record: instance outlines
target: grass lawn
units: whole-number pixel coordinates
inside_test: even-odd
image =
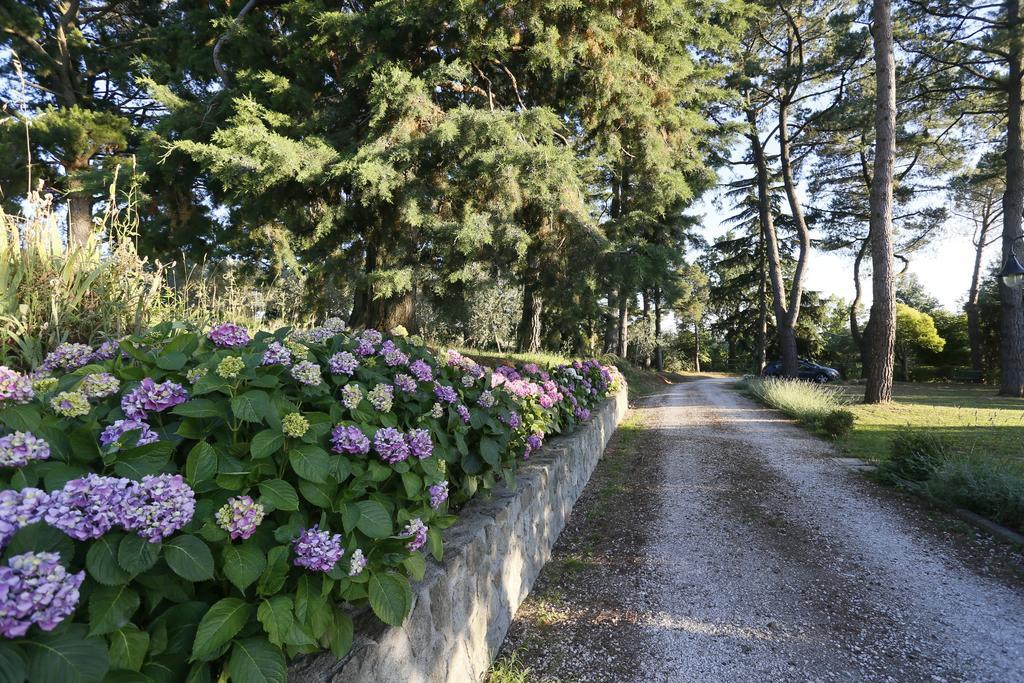
[[[852,403],[849,407],[858,417],[852,434],[838,442],[858,458],[874,461],[886,459],[889,455],[893,437],[902,429],[909,427],[922,428],[950,437],[960,448],[980,454],[1007,456],[1024,460],[1024,400],[997,396],[995,387],[981,385],[896,383],[894,390],[894,403],[886,406],[859,405],[863,392],[863,386],[850,385],[841,387]]]

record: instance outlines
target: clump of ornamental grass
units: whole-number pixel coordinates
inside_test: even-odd
[[[854,427],[855,417],[852,412],[845,408],[846,400],[840,388],[793,379],[748,377],[738,383],[738,388],[765,404],[781,411],[790,417],[813,429],[818,429],[835,438],[843,436]]]

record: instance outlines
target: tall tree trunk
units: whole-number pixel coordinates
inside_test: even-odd
[[[92,214],[92,197],[80,190],[71,192],[68,196],[68,245],[82,246],[87,242],[93,231]]]
[[[604,317],[604,333],[602,353],[607,354],[615,353],[618,346],[618,321],[616,313],[618,309],[618,293],[616,289],[610,289],[607,295],[607,311]]]
[[[655,336],[654,357],[655,369],[660,372],[664,370],[664,363],[663,354],[660,342],[661,338],[661,291],[660,287],[655,287],[654,292],[654,332]]]
[[[753,361],[755,373],[759,375],[765,367],[767,359],[767,286],[766,260],[764,250],[764,239],[762,230],[758,246],[759,276],[758,303],[758,319],[756,333],[756,342]]]
[[[977,238],[975,256],[971,282],[967,300],[964,307],[967,316],[968,334],[970,349],[971,365],[974,372],[983,374],[985,370],[982,348],[982,336],[980,324],[979,302],[981,273],[984,253],[992,223],[994,219],[991,212],[991,203],[987,203],[983,208]]]
[[[1008,32],[1011,37],[1009,57],[1008,96],[1008,124],[1006,148],[1006,186],[1003,198],[1003,220],[1002,255],[1004,263],[1017,250],[1022,232],[1022,213],[1024,209],[1024,126],[1024,83],[1021,78],[1024,73],[1024,49],[1021,34],[1020,0],[1009,0],[1006,4]],[[1001,315],[1000,366],[1001,374],[1000,395],[1024,397],[1024,297],[1022,290],[1009,288],[1000,281],[999,287]]]
[[[642,316],[646,324],[650,319],[650,302],[649,291],[645,288],[641,288]],[[647,355],[643,360],[642,364],[645,369],[649,369],[651,366],[651,355]]]
[[[896,311],[892,232],[893,196],[893,181],[895,154],[895,66],[893,48],[893,31],[891,13],[891,0],[873,0],[871,33],[872,31],[876,72],[875,153],[870,200],[871,213],[870,222],[872,260],[872,287],[873,297],[871,317],[870,358],[865,395],[865,403],[886,403],[892,398]]]
[[[756,171],[759,219],[767,255],[767,268],[771,283],[773,307],[776,321],[776,328],[783,366],[783,375],[790,377],[796,377],[798,373],[798,358],[795,333],[787,307],[787,301],[778,240],[771,209],[769,190],[769,173],[766,155],[758,133],[756,112],[752,109],[748,109],[747,114],[750,130],[748,135],[751,145],[752,155]]]
[[[541,315],[543,307],[543,299],[537,283],[531,280],[526,282],[524,286],[523,308],[520,323],[518,328],[517,347],[520,352],[535,353],[541,350]]]
[[[694,367],[696,372],[701,372],[700,357],[701,352],[699,328],[699,321],[695,319],[693,324],[694,344],[695,351],[694,354]]]
[[[616,354],[622,358],[626,358],[628,351],[629,319],[628,320],[629,304],[629,297],[624,293],[620,293],[618,305],[617,336],[617,345]]]
[[[356,291],[353,310],[349,320],[354,326],[361,324],[366,327],[386,332],[397,326],[404,326],[412,331],[414,327],[415,297],[413,290],[382,297],[373,287],[373,275],[384,268],[386,264],[386,254],[381,245],[385,243],[380,229],[371,229],[366,236],[367,243],[364,263],[365,283]]]
[[[867,369],[869,362],[866,340],[866,330],[860,330],[859,315],[862,298],[862,285],[860,276],[862,263],[870,242],[870,235],[862,241],[854,261],[854,275],[855,295],[849,310],[849,316],[851,336],[857,348],[861,363],[861,378],[866,377]]]

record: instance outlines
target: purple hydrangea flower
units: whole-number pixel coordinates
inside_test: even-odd
[[[395,348],[388,351],[384,354],[385,364],[391,367],[406,365],[409,361],[409,357],[399,349]]]
[[[45,514],[45,521],[74,539],[81,540],[100,537],[121,520],[123,503],[135,483],[125,478],[105,477],[91,472],[84,477],[68,481],[61,491],[52,492]]]
[[[471,413],[467,406],[463,404],[459,404],[456,408],[457,413],[464,424],[469,424],[471,420]]]
[[[120,350],[119,342],[115,340],[106,340],[91,354],[90,362],[100,362],[114,359]]]
[[[543,440],[543,433],[533,433],[526,438],[526,446],[523,455],[524,459],[528,459],[532,453],[541,447]]]
[[[141,482],[134,484],[129,490],[122,502],[119,523],[127,530],[136,532],[138,536],[146,539],[151,543],[161,542],[190,522],[195,510],[195,496],[193,491],[185,482],[180,474],[145,475]]]
[[[332,429],[331,436],[332,450],[337,453],[349,453],[363,455],[367,454],[370,449],[370,441],[362,431],[357,426],[345,426],[339,425]]]
[[[522,419],[518,412],[511,410],[507,417],[498,417],[502,422],[512,429],[517,429],[522,423]]]
[[[79,601],[79,590],[85,576],[84,570],[72,575],[59,563],[60,554],[49,552],[27,552],[10,558],[6,566],[0,567],[0,634],[7,638],[19,638],[25,635],[31,625],[35,624],[45,631],[51,631],[74,611]]]
[[[454,388],[440,383],[435,383],[434,388],[434,392],[438,399],[446,403],[455,403],[458,399],[458,395]]]
[[[424,459],[432,456],[433,445],[429,430],[425,429],[413,429],[406,435],[406,439],[409,449],[409,453],[419,459]]]
[[[335,354],[328,361],[329,368],[332,374],[339,374],[352,375],[359,366],[359,360],[351,353],[343,351]]]
[[[146,422],[129,418],[127,419],[117,420],[112,424],[107,426],[100,434],[100,442],[102,446],[107,447],[118,442],[124,434],[138,430],[136,446],[142,446],[158,441],[159,437]]]
[[[428,535],[428,527],[424,524],[420,518],[413,518],[406,526],[401,535],[404,536],[413,536],[407,545],[407,549],[412,553],[424,546]]]
[[[228,498],[227,502],[215,514],[216,523],[223,529],[228,532],[233,540],[250,538],[263,520],[265,515],[264,505],[256,502],[248,495]]]
[[[127,417],[136,420],[144,421],[147,411],[161,412],[188,400],[188,393],[181,385],[169,380],[158,384],[152,379],[147,377],[142,380],[138,386],[122,397],[121,404],[122,410]]]
[[[6,545],[12,537],[19,529],[42,520],[49,505],[51,495],[39,489],[28,487],[19,491],[9,490],[0,490],[0,548]]]
[[[209,332],[207,336],[215,345],[225,348],[238,348],[243,347],[249,343],[251,339],[248,332],[244,327],[231,323],[222,323],[213,327]]]
[[[261,361],[261,365],[280,365],[289,366],[292,362],[292,353],[287,347],[278,341],[275,341],[270,343],[264,352]]]
[[[332,534],[326,530],[322,530],[315,524],[311,528],[304,530],[293,543],[293,548],[296,554],[294,564],[314,571],[329,572],[340,559],[344,553],[342,545],[342,536],[338,534]]]
[[[46,356],[40,368],[47,371],[61,370],[70,371],[85,366],[90,362],[93,352],[93,348],[85,344],[69,343],[63,343],[58,346]]]
[[[410,393],[415,391],[417,387],[417,383],[415,379],[407,374],[399,373],[395,375],[393,382],[394,386],[403,392]]]
[[[385,427],[377,431],[374,437],[374,449],[383,461],[392,464],[405,460],[409,457],[410,453],[409,447],[402,432],[395,428]]]
[[[383,340],[383,334],[377,330],[372,328],[370,329],[366,329],[361,333],[360,338],[362,341],[366,341],[373,345],[380,344]]]
[[[35,394],[30,377],[21,374],[5,366],[0,366],[0,406],[6,403],[27,404],[34,398]]]
[[[316,386],[320,385],[322,380],[320,367],[316,363],[309,361],[303,361],[293,366],[291,373],[294,378],[302,384],[309,386]]]
[[[582,407],[577,407],[574,411],[575,417],[581,422],[587,422],[590,418],[590,410]]]
[[[433,370],[429,364],[422,360],[416,360],[409,365],[409,369],[419,382],[428,382],[433,380]]]
[[[376,348],[374,344],[365,339],[361,339],[355,349],[355,353],[361,356],[373,356],[376,352]]]
[[[555,403],[555,400],[553,396],[545,393],[540,395],[539,400],[541,407],[548,409],[552,408]]]
[[[488,390],[484,390],[477,400],[477,404],[482,407],[487,409],[491,408],[496,404],[496,400],[492,392]]]
[[[434,509],[438,509],[448,497],[449,493],[448,488],[448,481],[442,481],[442,482],[429,486],[428,490],[430,497],[430,506]]]
[[[49,444],[43,439],[36,436],[30,432],[23,432],[17,431],[0,438],[0,466],[7,467],[21,467],[32,461],[49,459],[51,453]]]

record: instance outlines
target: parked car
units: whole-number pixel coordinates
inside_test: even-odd
[[[804,379],[820,383],[825,383],[839,379],[840,375],[839,371],[833,368],[821,365],[805,359],[799,359],[798,378]],[[778,377],[783,375],[783,365],[781,361],[773,361],[766,365],[761,374],[765,377]]]

